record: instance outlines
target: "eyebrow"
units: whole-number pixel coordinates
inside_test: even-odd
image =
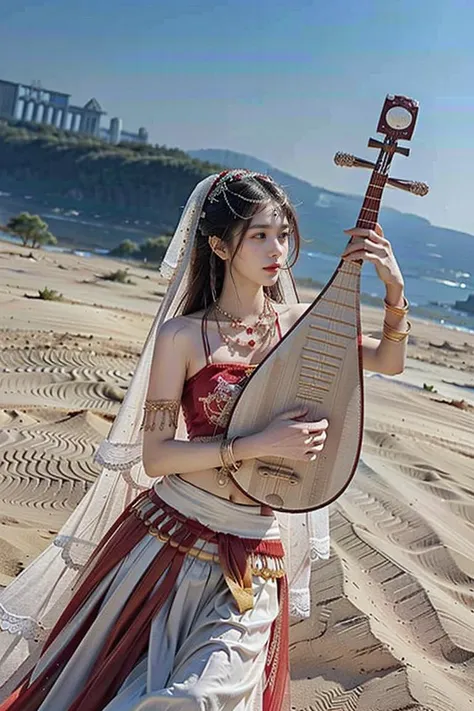
[[[251,230],[258,228],[263,229],[269,229],[273,227],[273,225],[271,224],[253,224],[255,225],[250,225],[248,229]],[[289,229],[290,227],[289,223],[285,223],[282,227],[282,229]]]

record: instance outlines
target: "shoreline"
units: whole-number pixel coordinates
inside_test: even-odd
[[[433,306],[433,314],[428,306],[411,306],[411,318],[417,318],[450,329],[474,335],[474,315],[464,311],[449,312],[445,314],[440,311],[435,312],[436,308],[443,309],[443,304],[438,307]],[[154,273],[157,281],[162,282],[158,272],[158,267],[152,269],[142,262],[109,256],[109,250],[98,248],[94,250],[77,247],[47,247],[42,248],[41,252],[53,254],[67,254],[92,259],[102,257],[122,265],[122,268],[145,270]],[[324,286],[323,282],[305,277],[294,277],[300,294],[306,293],[308,300],[313,300]],[[377,308],[377,304],[381,303],[381,299],[365,292],[361,291],[361,306]],[[9,238],[4,234],[0,233],[0,251],[2,243],[22,249],[35,254],[39,251],[24,247],[15,240]],[[445,320],[453,317],[461,321],[472,317],[473,324],[467,325],[453,321]]]

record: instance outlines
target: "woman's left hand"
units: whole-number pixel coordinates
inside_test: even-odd
[[[359,228],[354,228],[345,230],[346,234],[350,235],[353,239],[347,246],[341,257],[347,261],[352,261],[361,260],[373,263],[380,279],[388,286],[400,286],[403,288],[404,281],[400,268],[394,255],[392,249],[390,242],[385,238],[381,226],[377,223],[374,230]]]

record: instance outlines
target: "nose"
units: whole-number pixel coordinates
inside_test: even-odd
[[[283,242],[282,244],[277,236],[271,241],[271,247],[269,251],[270,257],[277,259],[284,253],[285,248]]]

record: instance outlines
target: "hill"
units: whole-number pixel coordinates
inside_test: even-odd
[[[150,233],[163,232],[173,229],[179,216],[180,208],[196,183],[217,168],[192,157],[180,150],[161,146],[125,143],[115,146],[95,138],[62,131],[53,127],[34,124],[2,122],[0,126],[0,190],[14,195],[30,193],[34,200],[46,206],[73,208],[82,215],[99,211],[103,222],[123,222],[123,218],[148,222]]]

